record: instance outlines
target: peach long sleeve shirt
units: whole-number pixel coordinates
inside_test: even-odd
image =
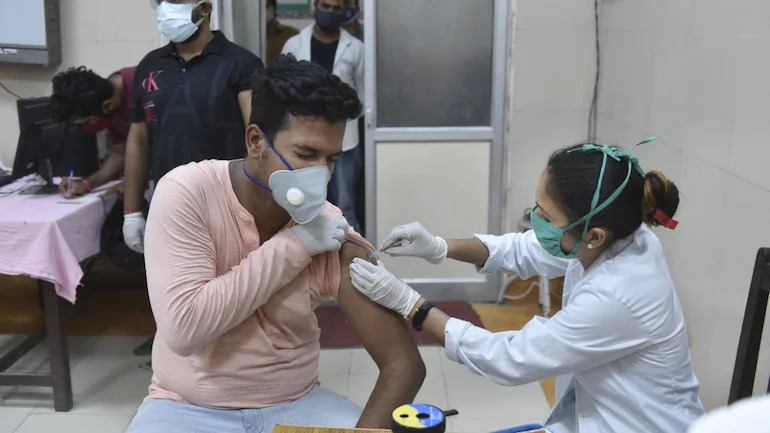
[[[306,394],[318,381],[319,329],[313,309],[327,298],[337,296],[341,277],[339,253],[332,252],[310,257],[288,226],[263,243],[252,216],[238,201],[231,183],[227,161],[204,161],[179,167],[168,173],[159,183],[154,194],[145,235],[145,253],[148,288],[157,330],[152,357],[153,375],[148,398],[163,398],[214,408],[261,408],[287,403]],[[348,239],[371,250],[371,245],[352,231]],[[342,215],[338,209],[327,203],[323,212]]]

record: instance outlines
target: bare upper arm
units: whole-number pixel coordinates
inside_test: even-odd
[[[124,190],[124,205],[125,209],[139,209],[143,207],[143,200],[142,195],[147,185],[147,176],[149,165],[147,156],[148,148],[148,132],[146,122],[131,123],[126,145],[126,149],[124,159],[124,171],[125,175]]]
[[[126,148],[137,146],[146,147],[149,140],[147,126],[145,122],[139,122],[137,123],[132,123],[130,127],[129,132],[126,143]]]
[[[244,128],[250,124],[251,108],[251,100],[252,90],[245,90],[238,93],[238,100],[244,123]]]
[[[127,141],[123,141],[116,143],[110,142],[107,147],[108,152],[123,157],[125,156],[126,142]]]
[[[369,250],[355,243],[348,241],[343,244],[340,254],[341,277],[338,298],[340,307],[366,349],[380,368],[389,362],[397,360],[415,363],[422,362],[414,341],[404,319],[399,315],[372,302],[353,287],[350,279],[349,266],[354,258],[368,259]]]

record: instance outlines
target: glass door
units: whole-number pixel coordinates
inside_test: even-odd
[[[394,226],[418,220],[434,234],[449,238],[468,238],[474,233],[500,233],[503,207],[504,121],[507,70],[508,0],[365,0],[364,7],[366,74],[365,113],[366,237],[378,244]],[[472,265],[448,262],[435,266],[418,259],[404,258],[398,259],[384,258],[388,268],[431,299],[463,299],[480,302],[497,299],[500,277],[479,275]]]

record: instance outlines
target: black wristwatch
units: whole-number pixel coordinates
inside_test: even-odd
[[[412,319],[412,325],[414,329],[418,331],[422,330],[423,324],[429,312],[434,306],[433,304],[426,300],[418,309],[415,313]]]

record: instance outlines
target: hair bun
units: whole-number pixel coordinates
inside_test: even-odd
[[[667,224],[656,215],[659,211],[663,213],[665,217],[672,220],[678,208],[679,202],[679,191],[675,184],[671,181],[662,173],[658,171],[650,171],[644,175],[643,216],[643,221],[649,225],[655,226]]]

